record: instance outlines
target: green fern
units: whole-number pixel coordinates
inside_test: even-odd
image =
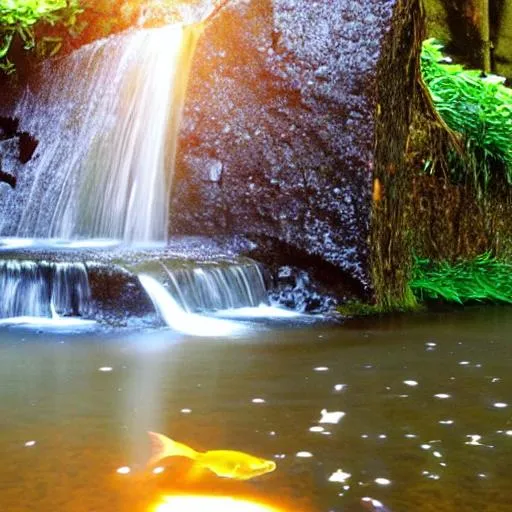
[[[466,182],[470,178],[480,194],[486,192],[490,184],[497,179],[499,173],[510,186],[512,182],[512,90],[503,85],[504,78],[493,75],[484,76],[479,70],[466,70],[460,65],[446,63],[448,59],[442,53],[442,45],[434,40],[424,40],[421,58],[421,64],[423,80],[428,87],[434,104],[439,114],[450,128],[464,137],[466,148],[469,157],[465,162],[452,158],[452,179],[457,182]]]
[[[485,253],[469,261],[459,261],[455,263],[444,261],[434,263],[427,259],[414,258],[412,277],[409,285],[419,300],[439,300],[461,304],[469,302],[479,302],[512,303],[512,264],[498,260],[489,253]]]

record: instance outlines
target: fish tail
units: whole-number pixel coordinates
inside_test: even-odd
[[[152,454],[146,466],[151,466],[165,458],[173,456],[180,456],[195,460],[200,453],[186,445],[175,441],[164,435],[155,432],[147,431],[150,437],[152,448]]]

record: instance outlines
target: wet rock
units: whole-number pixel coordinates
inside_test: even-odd
[[[297,268],[288,266],[282,266],[278,271],[275,280],[274,286],[269,295],[271,302],[275,303],[302,313],[324,313],[333,309],[338,303],[337,298],[331,295],[320,292],[307,272]]]
[[[134,318],[139,318],[149,316],[154,323],[158,323],[158,319],[151,301],[143,289],[136,275],[117,265],[108,265],[90,262],[86,263],[89,279],[94,314],[94,318],[112,325],[123,325],[128,323]]]
[[[16,136],[18,129],[19,124],[19,120],[15,118],[4,116],[0,116],[0,140],[12,138]]]
[[[206,158],[200,158],[192,156],[187,159],[187,166],[194,171],[192,173],[199,175],[204,182],[218,183],[221,180],[223,167],[222,162],[216,159]]]
[[[16,186],[18,169],[20,164],[24,164],[31,160],[38,145],[37,139],[27,132],[22,132],[18,131],[19,125],[19,121],[16,117],[0,116],[0,181],[7,183],[13,188]]]
[[[193,65],[182,126],[173,190],[172,229],[175,234],[242,234],[253,240],[288,246],[289,263],[294,266],[294,251],[316,258],[317,265],[335,266],[352,283],[358,282],[358,296],[367,297],[371,292],[368,241],[376,107],[376,69],[381,57],[384,38],[391,25],[396,0],[336,0],[325,2],[306,0],[248,0],[232,3],[210,21],[200,42]],[[207,162],[223,162],[218,181],[210,179],[212,166]]]
[[[30,134],[26,132],[19,132],[19,154],[18,158],[23,165],[31,160],[39,143],[37,139]]]

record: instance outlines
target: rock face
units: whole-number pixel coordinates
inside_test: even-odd
[[[199,43],[192,69],[182,126],[174,181],[171,226],[174,234],[242,234],[257,242],[262,249],[256,256],[271,263],[322,269],[325,283],[345,281],[345,286],[364,299],[372,293],[368,244],[377,101],[376,75],[387,32],[391,29],[396,0],[239,0],[224,8],[208,25]]]
[[[19,163],[24,164],[31,159],[38,144],[37,140],[27,132],[19,131],[19,121],[14,118],[0,116],[0,181],[8,184],[13,188],[15,188],[17,180],[15,173]]]

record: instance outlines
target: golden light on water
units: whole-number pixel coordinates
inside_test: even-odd
[[[221,496],[174,495],[176,496],[167,496],[163,498],[162,503],[158,504],[151,512],[284,512],[284,511],[269,505],[256,502],[241,498]]]

